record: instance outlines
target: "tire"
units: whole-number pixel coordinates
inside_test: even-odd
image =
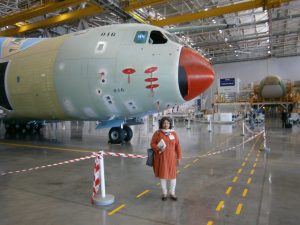
[[[132,138],[133,137],[133,133],[132,129],[128,126],[123,126],[124,136],[124,140],[125,142],[129,142]]]
[[[124,140],[124,131],[119,127],[114,127],[112,128],[111,128],[108,135],[109,137],[109,142],[112,144],[119,144],[123,142]]]

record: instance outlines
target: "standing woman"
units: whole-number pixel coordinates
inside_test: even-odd
[[[163,192],[162,199],[163,201],[167,200],[168,193],[167,186],[167,182],[169,179],[169,190],[170,198],[176,202],[177,198],[175,194],[176,180],[176,171],[177,173],[176,167],[179,163],[182,158],[181,148],[178,137],[176,133],[172,128],[172,123],[171,119],[167,117],[162,117],[159,123],[159,130],[154,133],[151,142],[151,147],[154,152],[154,157],[153,168],[155,176],[159,178],[160,180],[162,191]]]

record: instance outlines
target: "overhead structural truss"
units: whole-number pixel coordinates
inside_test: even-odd
[[[0,36],[13,36],[22,33],[45,27],[49,27],[54,26],[68,22],[74,20],[87,16],[89,16],[103,12],[103,8],[101,8],[97,6],[89,6],[86,8],[80,9],[72,12],[66,13],[64,13],[60,15],[52,17],[48,19],[42,20],[38,22],[28,24],[15,28],[9,29],[2,31],[0,31]]]
[[[178,24],[206,18],[211,17],[219,16],[223,15],[251,9],[262,7],[266,9],[273,8],[273,7],[277,7],[282,3],[290,1],[288,0],[250,0],[252,1],[248,1],[240,3],[228,5],[201,11],[195,13],[191,13],[175,16],[169,17],[165,19],[157,20],[151,20],[150,22],[152,25],[161,26],[161,27],[174,24]]]
[[[56,2],[50,2],[46,4],[40,6],[27,9],[5,17],[0,18],[0,27],[8,26],[9,25],[13,25],[19,22],[20,22],[46,14],[52,12],[72,6],[77,5],[81,3],[88,1],[86,0],[64,0],[66,1]]]

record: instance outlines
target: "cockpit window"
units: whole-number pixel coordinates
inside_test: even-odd
[[[168,39],[159,31],[152,31],[150,34],[149,43],[152,44],[163,44],[167,43]]]
[[[134,42],[139,44],[143,43],[147,43],[146,42],[148,36],[148,32],[146,31],[137,31],[134,39]]]

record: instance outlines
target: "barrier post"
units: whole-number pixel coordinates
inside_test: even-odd
[[[263,139],[264,144],[263,142],[263,148],[259,149],[262,151],[270,152],[270,148],[267,147],[266,142],[266,132],[264,129],[263,136],[264,141]]]
[[[242,132],[241,136],[245,136],[245,123],[243,119],[242,126]]]
[[[188,116],[188,120],[187,129],[191,129],[190,122],[190,118]]]
[[[152,126],[155,126],[155,118],[153,114],[152,117]]]
[[[115,199],[115,197],[114,196],[110,194],[106,194],[105,187],[104,165],[104,162],[103,151],[100,151],[96,157],[95,163],[94,182],[94,190],[92,198],[94,204],[100,206],[109,205],[113,203]],[[101,193],[99,196],[97,185],[101,187]],[[100,172],[100,181],[99,178],[99,170]],[[96,188],[95,186],[96,184]]]
[[[211,117],[209,120],[208,132],[212,132],[212,126]]]

